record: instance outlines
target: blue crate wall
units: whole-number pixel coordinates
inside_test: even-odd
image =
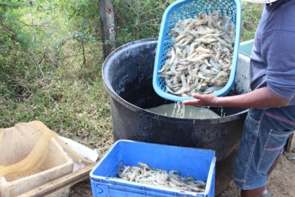
[[[92,190],[94,196],[96,197],[117,196],[115,197],[126,196],[134,197],[141,196],[162,196],[184,196],[205,197],[214,196],[215,168],[215,164],[216,160],[214,151],[198,149],[155,144],[125,140],[118,140],[109,151],[93,169],[90,174]],[[115,178],[120,165],[138,166],[138,162],[147,163],[150,167],[168,170],[178,170],[181,174],[181,176],[193,176],[199,180],[208,181],[207,182],[206,194],[191,194],[187,192],[174,191],[170,189],[144,185],[138,183],[134,183]]]

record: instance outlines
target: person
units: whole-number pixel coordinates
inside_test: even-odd
[[[256,3],[265,3],[264,7],[258,27],[257,27],[250,57],[250,84],[251,92],[239,95],[218,97],[206,94],[202,95],[198,94],[192,94],[195,99],[187,101],[183,101],[183,105],[208,106],[248,108],[249,110],[245,121],[240,145],[235,162],[234,167],[233,179],[237,187],[241,189],[241,197],[267,197],[271,196],[271,192],[267,190],[266,186],[269,175],[278,162],[281,154],[288,138],[293,132],[295,128],[295,23],[295,1],[289,0],[244,0]]]

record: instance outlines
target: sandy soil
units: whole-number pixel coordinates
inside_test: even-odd
[[[295,197],[295,160],[289,160],[288,158],[295,155],[295,150],[291,153],[285,152],[280,162],[274,170],[270,177],[268,185],[268,189],[273,193],[272,197]],[[77,184],[72,187],[70,193],[70,197],[92,197],[90,181],[86,180],[84,181]],[[219,197],[239,197],[239,192],[235,186],[233,182],[231,182],[228,187]]]
[[[295,155],[295,153],[291,153],[285,152],[280,163],[277,166],[272,173],[268,182],[268,188],[271,192],[273,197],[295,197],[295,160],[288,160],[288,158]],[[221,197],[238,197],[238,191],[232,181],[229,186],[220,196]]]

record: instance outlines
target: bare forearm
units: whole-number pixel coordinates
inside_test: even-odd
[[[232,107],[251,108],[255,108],[274,107],[283,107],[288,105],[290,101],[291,100],[280,97],[272,92],[269,88],[265,87],[264,87],[245,94],[233,96],[223,97],[216,97],[214,102],[217,102],[213,105],[218,106]]]
[[[184,105],[207,106],[218,106],[229,107],[250,108],[254,108],[277,107],[283,107],[288,105],[290,101],[289,99],[286,99],[279,96],[272,92],[268,87],[264,87],[245,94],[233,96],[217,97],[210,95],[202,95],[196,94],[192,96],[196,99],[192,100],[186,101],[182,101]]]

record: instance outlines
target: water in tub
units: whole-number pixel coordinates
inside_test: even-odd
[[[181,102],[175,102],[177,103],[173,103],[161,105],[157,107],[146,109],[148,110],[155,113],[166,116],[178,118],[193,119],[207,119],[220,118],[220,116],[211,110],[207,108],[203,107],[191,106],[185,106],[180,103]]]

